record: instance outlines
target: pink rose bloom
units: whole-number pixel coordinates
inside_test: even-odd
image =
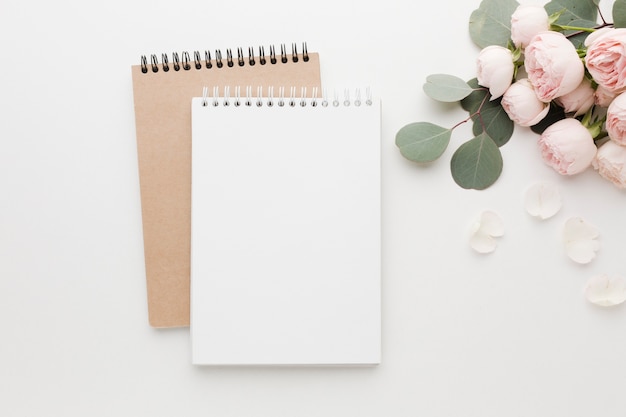
[[[538,143],[544,162],[563,175],[573,175],[582,172],[590,166],[597,150],[590,132],[576,118],[567,118],[556,122],[548,127],[539,138]]]
[[[622,146],[610,140],[600,146],[592,163],[594,167],[603,178],[607,179],[620,188],[626,188],[626,147]]]
[[[535,35],[526,48],[524,64],[529,79],[539,99],[544,102],[548,102],[571,92],[579,86],[584,76],[584,66],[574,46],[561,32],[547,31]]]
[[[511,85],[514,73],[514,68],[513,57],[511,51],[504,47],[496,45],[490,45],[480,51],[477,61],[477,80],[480,85],[489,88],[492,100],[499,98],[507,89]]]
[[[595,91],[594,96],[595,104],[602,107],[608,107],[617,95],[618,94],[609,91],[601,85],[598,85]]]
[[[606,130],[610,138],[617,143],[621,145],[626,145],[626,94],[622,93],[613,100],[607,109]]]
[[[510,86],[504,94],[501,103],[503,108],[511,120],[521,126],[533,126],[543,119],[549,111],[549,104],[543,102],[538,99],[528,79],[524,78],[517,81]]]
[[[607,28],[594,32],[588,37],[585,43],[588,48],[586,54],[585,61],[588,71],[596,82],[610,92],[618,92],[626,89],[626,29],[622,28],[618,29]]]
[[[595,103],[594,90],[589,79],[584,78],[582,82],[575,90],[554,100],[564,109],[565,113],[575,113],[574,116],[578,116],[586,113],[593,105]]]
[[[542,5],[526,4],[528,5],[519,5],[511,17],[511,39],[516,47],[525,48],[533,37],[540,32],[548,31],[550,28],[549,17],[546,11]]]

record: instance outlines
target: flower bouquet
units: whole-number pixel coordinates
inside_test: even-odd
[[[476,78],[466,82],[452,75],[436,74],[428,77],[424,86],[425,93],[433,99],[444,102],[459,102],[469,117],[449,129],[427,122],[411,123],[400,129],[396,136],[396,144],[406,158],[419,163],[431,162],[440,157],[448,146],[453,130],[464,122],[472,121],[474,137],[462,144],[453,154],[450,165],[453,178],[459,186],[469,189],[485,189],[494,183],[501,174],[503,161],[500,149],[512,137],[515,125],[528,127],[538,134],[538,144],[544,162],[563,175],[574,175],[592,167],[603,177],[621,188],[626,188],[626,93],[626,46],[626,0],[615,0],[612,10],[612,22],[606,21],[598,6],[599,0],[554,0],[544,5],[519,5],[516,0],[483,0],[470,17],[469,26],[471,39],[481,49],[476,59]]]

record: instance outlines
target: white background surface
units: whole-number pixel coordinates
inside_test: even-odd
[[[505,168],[500,181],[486,192],[460,190],[450,178],[448,164],[452,152],[469,134],[469,125],[457,129],[445,157],[426,169],[402,159],[394,144],[395,132],[406,123],[425,119],[448,127],[466,117],[459,108],[431,102],[420,89],[428,73],[448,73],[472,79],[477,48],[470,42],[466,22],[479,1],[322,1],[301,4],[285,0],[259,2],[163,1],[56,2],[3,0],[0,10],[0,35],[3,58],[0,81],[0,414],[8,416],[107,416],[111,415],[202,416],[622,416],[626,413],[626,307],[603,310],[585,302],[581,290],[588,277],[597,273],[626,273],[623,258],[626,197],[591,171],[576,178],[561,179],[539,161],[534,135],[521,128],[503,149]],[[189,329],[157,330],[148,327],[130,67],[142,54],[304,42],[321,54],[323,84],[330,88],[370,85],[383,101],[383,364],[374,368],[205,368],[190,366]],[[575,265],[565,257],[559,238],[561,225],[572,215],[580,215],[600,228],[603,246],[596,261],[586,266]],[[556,217],[541,224],[528,216],[522,209],[523,189],[538,179],[557,180],[564,197],[564,208]],[[477,256],[467,246],[467,230],[474,219],[484,208],[499,212],[507,231],[494,255]]]

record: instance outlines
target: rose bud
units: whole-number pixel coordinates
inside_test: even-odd
[[[589,80],[584,78],[580,85],[575,90],[556,99],[555,100],[564,110],[567,113],[575,112],[574,117],[584,114],[592,107],[595,102],[594,94],[595,92]]]
[[[513,57],[511,51],[504,47],[496,45],[491,45],[481,50],[477,59],[477,80],[480,85],[489,88],[492,100],[496,99],[503,95],[512,82],[514,71]]]
[[[533,126],[543,119],[549,111],[549,104],[543,102],[538,99],[529,80],[524,78],[517,81],[510,86],[504,94],[501,103],[503,108],[511,120],[521,126]]]
[[[614,93],[609,91],[601,85],[598,85],[595,91],[594,96],[595,104],[602,107],[608,107],[614,99],[619,93]]]
[[[525,50],[525,56],[524,65],[531,83],[539,99],[544,102],[548,102],[571,92],[579,86],[584,76],[584,66],[573,44],[560,32],[548,31],[535,35]]]
[[[610,181],[619,188],[626,188],[626,147],[622,146],[611,140],[610,140],[600,146],[598,150],[596,156],[592,162],[593,166],[602,177]]]
[[[578,119],[572,118],[566,118],[556,122],[548,127],[541,135],[538,142],[542,157],[545,163],[550,166],[562,175],[573,175],[582,172],[590,166],[597,150],[590,132]]]
[[[539,33],[550,29],[549,17],[544,7],[541,5],[525,4],[527,5],[519,5],[511,17],[511,39],[516,47],[525,48],[533,37]]]

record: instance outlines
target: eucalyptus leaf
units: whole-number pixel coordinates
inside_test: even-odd
[[[469,25],[470,36],[473,42],[481,48],[491,45],[498,45],[506,47],[509,42],[511,35],[511,16],[519,4],[516,0],[483,0],[478,9],[474,10],[470,16]]]
[[[396,144],[399,148],[402,155],[408,159],[420,163],[433,161],[440,157],[448,146],[451,136],[452,130],[427,122],[415,122],[407,125],[400,129],[396,135]]]
[[[612,10],[613,20],[616,28],[622,28],[626,27],[626,0],[615,0]]]
[[[493,184],[499,177],[502,171],[503,165],[502,156],[499,148],[487,134],[483,133],[460,146],[454,154],[451,161],[451,173],[456,183],[463,188],[482,190],[487,188]]]
[[[558,25],[569,25],[571,22],[579,20],[585,20],[595,22],[597,21],[598,11],[597,6],[593,0],[552,0],[544,6],[548,14],[551,15],[557,12],[564,11],[555,23]]]
[[[423,86],[424,92],[431,98],[438,101],[447,102],[456,102],[466,97],[472,92],[472,88],[463,80],[455,76],[444,74],[434,74],[427,77],[427,81]]]

